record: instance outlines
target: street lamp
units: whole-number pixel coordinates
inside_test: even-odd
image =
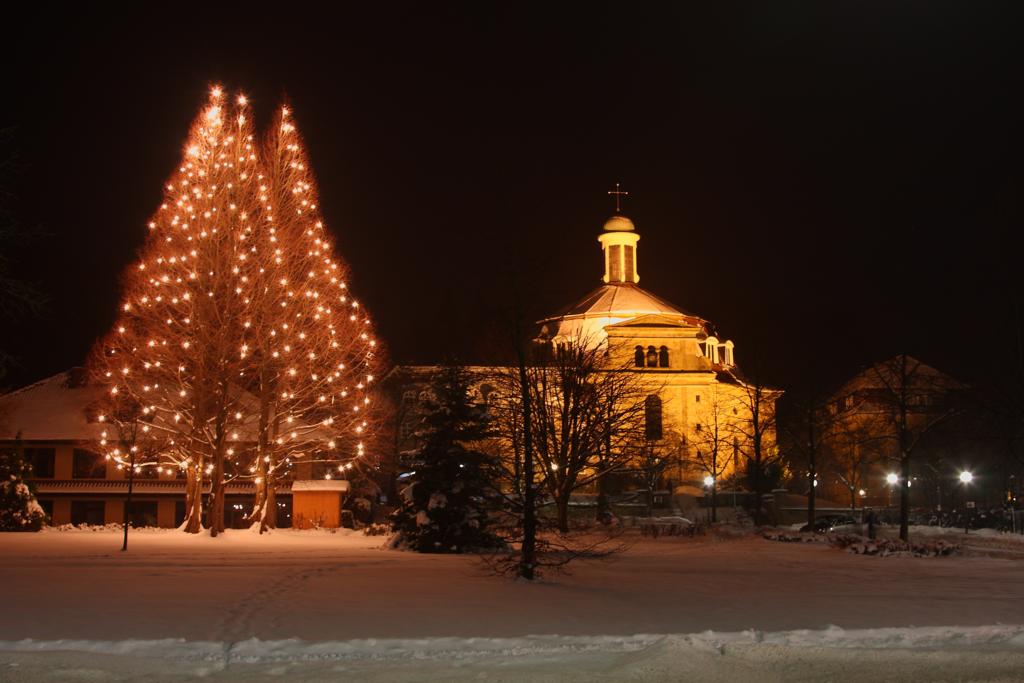
[[[893,488],[898,484],[899,478],[897,474],[893,473],[888,473],[886,476],[886,481],[889,486],[887,508],[891,508],[892,504],[892,496]]]
[[[969,521],[967,513],[966,486],[972,483],[974,477],[970,471],[965,470],[960,472],[959,479],[964,490],[964,528],[965,534],[969,533]]]
[[[716,502],[714,498],[713,489],[715,482],[714,478],[711,474],[707,474],[703,480],[704,488],[705,486],[706,497],[711,493],[711,499],[707,514],[709,524],[713,521],[717,521],[714,507]]]

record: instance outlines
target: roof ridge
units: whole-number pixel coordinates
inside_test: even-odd
[[[62,371],[48,377],[38,380],[33,383],[7,393],[0,395],[0,399],[11,397],[28,391],[62,376],[66,377],[70,370]]]

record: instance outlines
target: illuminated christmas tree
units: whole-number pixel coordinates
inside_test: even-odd
[[[308,158],[288,107],[280,107],[264,147],[263,160],[266,171],[261,222],[254,237],[248,267],[251,279],[261,283],[254,301],[252,318],[245,323],[246,336],[240,352],[253,369],[247,389],[258,405],[255,460],[250,469],[257,487],[254,507],[249,518],[263,530],[276,525],[275,484],[302,463],[315,464],[325,478],[346,476],[367,465],[367,444],[379,415],[369,393],[381,361],[369,317],[349,290],[348,268],[337,258],[319,210],[316,189]]]
[[[96,347],[91,364],[94,376],[107,387],[107,409],[101,417],[110,422],[103,444],[121,467],[132,466],[131,449],[138,448],[136,425],[141,419],[148,444],[160,443],[159,457],[134,461],[134,468],[181,469],[186,475],[186,531],[200,531],[204,480],[211,484],[210,532],[222,531],[227,459],[237,455],[233,442],[242,441],[247,401],[240,385],[249,369],[237,351],[243,323],[249,317],[252,293],[259,285],[247,277],[248,240],[253,236],[258,212],[259,164],[252,122],[244,96],[229,104],[220,88],[213,88],[208,103],[192,126],[181,164],[166,185],[164,202],[148,224],[149,231],[138,262],[125,274],[123,304],[113,331]]]
[[[282,107],[262,150],[255,142],[251,117],[244,96],[229,104],[219,87],[213,89],[209,102],[192,127],[182,164],[167,184],[164,203],[149,224],[149,234],[137,265],[129,269],[124,285],[124,302],[114,330],[97,346],[92,363],[93,374],[107,389],[101,417],[110,423],[102,441],[108,457],[136,472],[183,472],[186,478],[186,532],[201,530],[203,488],[210,482],[209,524],[213,536],[223,529],[225,485],[234,478],[253,481],[257,497],[249,518],[263,530],[276,525],[275,485],[305,463],[318,464],[326,477],[355,472],[366,461],[376,408],[369,395],[381,359],[368,317],[348,290],[347,269],[336,257],[319,212],[312,172],[287,108]]]

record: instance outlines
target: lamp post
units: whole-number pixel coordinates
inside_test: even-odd
[[[716,521],[714,513],[715,497],[714,487],[715,480],[712,475],[708,474],[703,481],[706,492],[706,496],[710,493],[711,501],[711,506],[708,510],[708,522]]]
[[[964,528],[965,534],[969,533],[969,521],[967,513],[966,487],[973,482],[973,474],[969,471],[965,470],[959,473],[959,479],[964,490]]]
[[[892,495],[893,487],[898,484],[899,478],[897,474],[893,473],[886,474],[886,481],[889,486],[887,507],[891,507],[892,503]]]

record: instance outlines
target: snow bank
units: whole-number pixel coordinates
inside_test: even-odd
[[[510,681],[559,680],[838,680],[853,681],[900,680],[1014,680],[1024,661],[1024,626],[995,625],[976,627],[893,628],[850,630],[832,627],[823,630],[714,632],[620,636],[530,636],[507,638],[366,639],[322,642],[250,639],[233,643],[176,639],[108,641],[80,640],[0,641],[0,664],[7,664],[7,680],[35,681],[40,675],[95,679],[212,677],[218,680],[250,681],[257,677],[286,676],[286,680],[422,680],[473,681],[483,679]]]
[[[344,641],[311,642],[299,639],[261,640],[254,638],[232,643],[175,639],[106,641],[98,640],[38,640],[0,641],[0,652],[41,652],[71,651],[195,661],[227,660],[247,663],[321,660],[374,659],[469,659],[499,655],[510,657],[571,652],[601,651],[631,652],[664,642],[720,653],[731,646],[755,644],[783,646],[789,648],[898,649],[948,649],[985,647],[1024,651],[1024,625],[967,626],[846,629],[834,626],[820,630],[714,632],[710,631],[688,634],[640,634],[629,636],[579,636],[537,635],[509,638],[471,638],[449,637],[409,639],[360,639]]]

